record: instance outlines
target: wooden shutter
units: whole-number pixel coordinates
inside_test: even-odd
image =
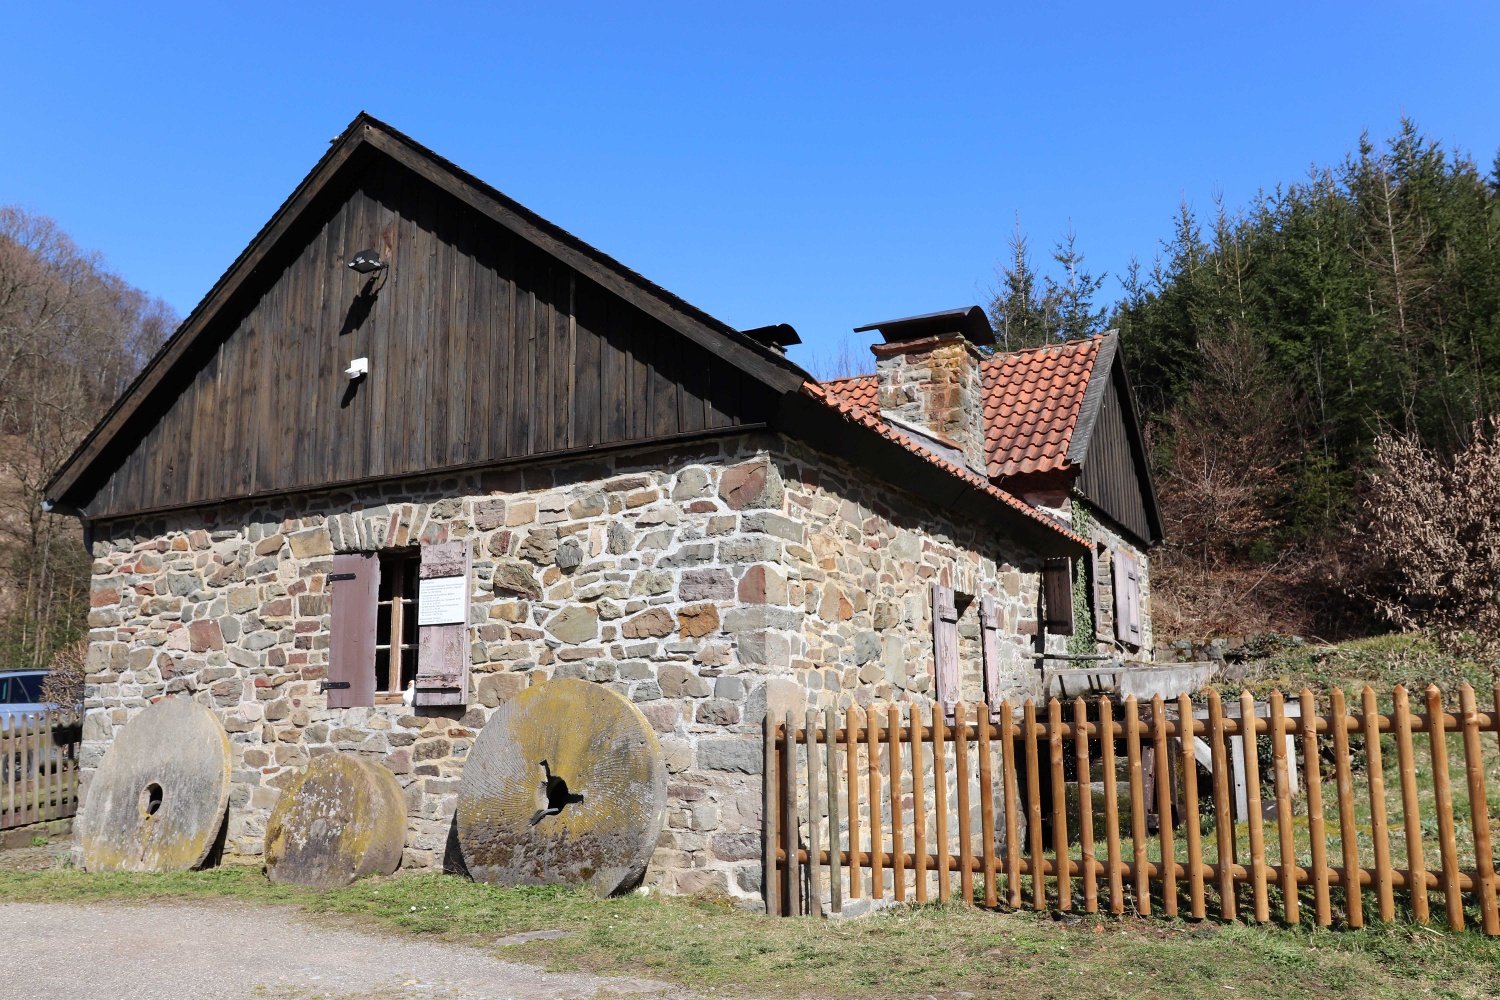
[[[373,553],[335,554],[330,576],[331,612],[327,695],[329,708],[365,707],[374,705],[377,603],[380,578],[379,562]]]
[[[1071,558],[1049,559],[1043,566],[1042,577],[1046,632],[1053,634],[1069,636],[1074,633],[1074,615],[1072,585]]]
[[[958,615],[954,590],[934,583],[932,590],[933,613],[932,617],[936,696],[947,714],[952,714],[958,700],[959,682],[958,655]]]
[[[990,595],[981,596],[980,609],[981,643],[986,700],[992,717],[999,712],[1002,699],[1000,687],[999,628],[998,613],[994,600]]]
[[[470,583],[470,554],[467,540],[422,546],[419,573],[418,622],[424,621],[423,594],[440,581],[454,581],[461,589],[459,608],[451,617],[460,619],[437,624],[419,624],[418,668],[415,682],[414,703],[418,705],[464,705],[467,701],[469,670],[468,626]]]
[[[1116,635],[1121,641],[1140,647],[1143,643],[1143,633],[1140,608],[1139,583],[1139,565],[1132,554],[1116,548],[1112,554],[1114,594],[1114,611]]]

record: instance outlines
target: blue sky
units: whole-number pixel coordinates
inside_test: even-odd
[[[1182,198],[1204,215],[1218,192],[1232,205],[1348,152],[1363,129],[1388,136],[1404,111],[1438,139],[1468,149],[1488,168],[1500,143],[1500,4],[865,4],[402,5],[367,2],[332,4],[154,5],[144,14],[120,6],[0,3],[0,199],[52,216],[128,279],[187,313],[358,110],[368,110],[693,303],[741,328],[790,321],[814,352],[829,352],[856,324],[987,300],[1017,211],[1040,261],[1071,219],[1090,269],[1118,274],[1132,254],[1149,260]]]

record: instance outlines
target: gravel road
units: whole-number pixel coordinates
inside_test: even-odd
[[[198,904],[0,904],[0,998],[59,1000],[201,1000],[254,997],[282,1000],[377,998],[381,1000],[475,1000],[687,996],[677,987],[647,980],[544,972],[534,967],[501,961],[470,947],[340,929],[313,922],[291,910],[225,902],[209,906]]]

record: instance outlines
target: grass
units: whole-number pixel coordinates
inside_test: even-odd
[[[229,867],[203,872],[150,875],[98,875],[58,869],[33,872],[0,871],[0,891],[6,900],[55,902],[221,900],[291,907],[369,929],[457,941],[547,968],[642,975],[683,984],[705,994],[738,996],[911,997],[970,995],[987,998],[1310,997],[1352,993],[1365,997],[1500,997],[1500,942],[1478,936],[1402,927],[1337,932],[1149,919],[1083,918],[1060,923],[1042,915],[995,913],[962,906],[919,905],[847,922],[770,918],[712,901],[633,896],[604,900],[557,888],[501,890],[442,875],[399,875],[322,893],[270,883],[256,868]],[[495,949],[493,941],[511,933],[542,929],[570,931],[569,937]]]
[[[1357,706],[1360,691],[1368,684],[1382,697],[1382,705],[1388,709],[1393,686],[1403,684],[1419,702],[1421,692],[1430,682],[1443,690],[1446,701],[1456,705],[1458,688],[1465,681],[1473,686],[1480,704],[1490,702],[1494,685],[1500,681],[1500,661],[1467,656],[1443,648],[1430,637],[1417,633],[1395,633],[1328,645],[1312,645],[1273,635],[1256,637],[1250,645],[1253,658],[1246,660],[1246,676],[1217,684],[1223,697],[1237,697],[1242,688],[1250,690],[1261,701],[1275,688],[1291,699],[1305,686],[1321,697],[1336,687],[1344,690]]]

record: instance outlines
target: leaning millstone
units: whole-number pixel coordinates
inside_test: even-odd
[[[130,720],[111,745],[88,787],[87,801],[76,833],[88,871],[181,871],[204,863],[224,822],[230,790],[230,744],[224,728],[212,713],[183,696],[159,701]]]
[[[656,737],[644,715],[625,698],[603,686],[576,679],[557,679],[526,689],[499,706],[477,738],[463,769],[457,808],[457,835],[467,869],[476,881],[500,885],[574,884],[586,886],[602,896],[629,890],[641,882],[663,825],[666,805],[666,763]]]
[[[406,820],[402,790],[392,771],[348,754],[322,754],[283,792],[267,826],[265,848],[267,875],[275,882],[294,883],[321,889],[339,888],[367,875],[394,873],[400,861],[405,842]]]

